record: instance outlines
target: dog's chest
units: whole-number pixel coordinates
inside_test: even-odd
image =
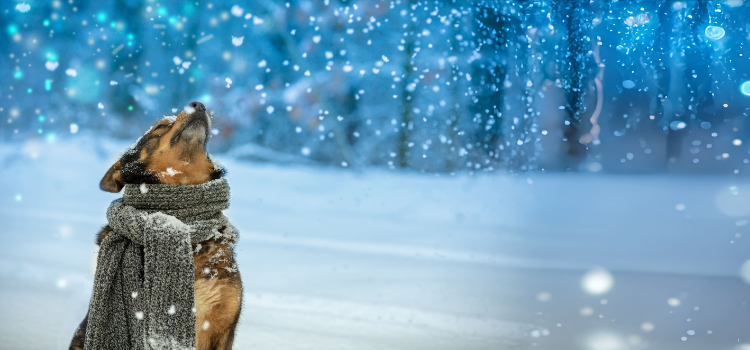
[[[237,270],[234,258],[234,254],[232,245],[214,240],[209,240],[201,243],[193,244],[193,255],[195,270],[195,279],[209,279],[220,278],[218,279],[230,278],[236,274]]]

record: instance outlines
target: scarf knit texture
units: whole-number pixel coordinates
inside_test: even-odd
[[[108,225],[113,229],[101,242],[89,312],[86,332],[85,349],[194,349],[195,329],[194,265],[191,245],[213,239],[234,243],[237,237],[235,230],[222,213],[229,205],[229,187],[225,179],[218,179],[204,184],[187,186],[155,184],[125,185],[123,197],[112,202],[107,212]]]

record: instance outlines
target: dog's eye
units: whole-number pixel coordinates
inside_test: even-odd
[[[163,124],[159,125],[154,128],[154,131],[159,130],[159,129],[167,127],[169,125]]]

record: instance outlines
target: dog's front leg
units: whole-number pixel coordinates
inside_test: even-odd
[[[239,280],[239,275],[232,279],[199,279],[195,281],[196,319],[196,350],[220,350],[231,349],[234,338],[234,333],[239,319],[242,292]]]

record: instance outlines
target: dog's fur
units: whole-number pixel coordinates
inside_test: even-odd
[[[157,123],[141,138],[133,149],[127,151],[106,173],[100,183],[100,189],[110,192],[119,192],[125,184],[154,184],[197,185],[225,176],[225,170],[212,162],[206,150],[210,126],[210,119],[204,106],[199,102],[191,102],[187,111],[182,111],[176,118],[165,118]],[[242,289],[239,272],[234,267],[233,246],[213,239],[193,246],[194,260],[196,319],[196,349],[231,349],[241,307]],[[88,318],[87,314],[76,331],[69,349],[83,349]],[[97,236],[98,245],[112,229],[106,225]]]

